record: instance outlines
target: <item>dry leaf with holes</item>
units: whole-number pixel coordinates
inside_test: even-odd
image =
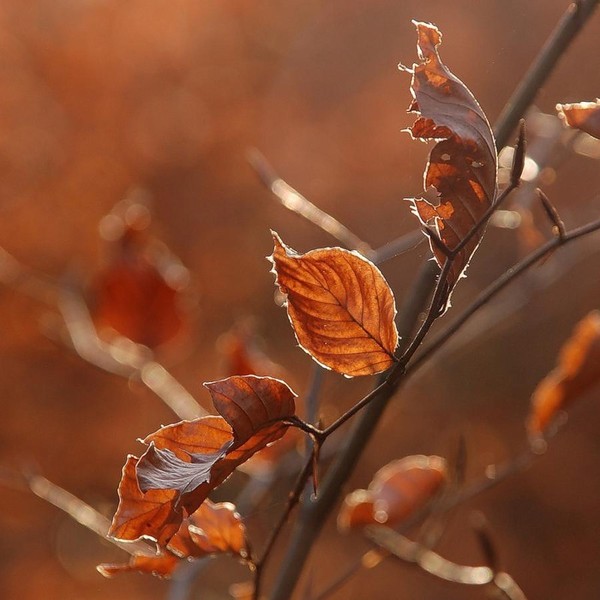
[[[398,342],[398,335],[395,323],[396,308],[392,291],[379,270],[375,265],[357,253],[339,248],[328,248],[313,250],[305,254],[298,254],[283,243],[277,234],[273,232],[274,250],[271,257],[278,286],[287,299],[287,312],[299,344],[319,364],[349,377],[375,374],[389,369],[395,363],[394,352]]]
[[[284,420],[295,415],[295,394],[283,381],[267,377],[238,376],[204,384],[211,394],[215,407],[221,416],[209,416],[190,421],[184,421],[159,429],[143,441],[150,446],[141,458],[129,457],[119,487],[120,502],[111,527],[110,535],[118,539],[133,540],[143,536],[156,540],[164,546],[181,526],[184,514],[189,515],[198,509],[213,489],[219,485],[238,467],[267,445],[281,438],[289,427]]]
[[[374,524],[386,524],[392,526],[405,520],[432,500],[442,489],[447,481],[447,468],[445,459],[437,456],[414,455],[390,462],[376,473],[367,490],[359,489],[347,495],[338,515],[338,529],[343,530]]]
[[[562,119],[571,127],[587,133],[595,138],[600,139],[600,98],[593,102],[583,102],[567,104],[557,104],[556,108],[559,116]]]
[[[533,437],[539,437],[553,421],[559,411],[565,409],[582,395],[600,382],[600,311],[593,311],[578,323],[572,335],[561,350],[556,368],[547,375],[538,385],[531,398],[531,409],[527,424],[528,433]]]
[[[413,210],[424,226],[434,229],[442,243],[450,250],[457,247],[493,204],[497,189],[497,156],[494,137],[486,116],[470,91],[443,63],[438,53],[442,35],[436,27],[427,23],[415,22],[418,39],[417,47],[420,63],[404,69],[412,73],[411,90],[414,99],[408,110],[420,115],[409,130],[414,139],[437,142],[430,153],[425,173],[424,187],[428,198],[412,198]],[[484,233],[482,227],[456,256],[448,277],[448,296],[465,270]],[[431,241],[431,249],[440,267],[446,262],[446,254]]]

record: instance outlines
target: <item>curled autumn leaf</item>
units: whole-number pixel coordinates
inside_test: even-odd
[[[593,102],[583,102],[568,104],[557,104],[556,108],[559,116],[562,119],[571,127],[587,133],[595,138],[600,139],[600,98]]]
[[[118,564],[102,564],[97,567],[98,571],[106,577],[111,577],[120,573],[131,572],[149,573],[159,577],[170,577],[176,568],[184,561],[219,554],[231,554],[242,559],[248,558],[248,547],[245,527],[233,504],[229,503],[213,503],[207,499],[198,510],[183,521],[179,529],[171,539],[167,547],[161,547],[157,556],[133,555],[128,563]]]
[[[205,384],[211,395],[216,409],[222,416],[209,416],[190,421],[183,421],[160,429],[143,440],[149,447],[140,458],[128,457],[119,488],[120,502],[109,533],[116,538],[130,540],[146,537],[156,540],[160,545],[166,545],[180,527],[184,516],[194,513],[202,504],[213,489],[219,485],[238,467],[267,445],[282,437],[289,426],[285,420],[295,415],[295,393],[282,381],[268,377],[237,376]]]
[[[300,346],[321,365],[347,376],[368,375],[385,371],[395,363],[394,352],[399,339],[395,323],[396,308],[392,291],[381,273],[375,265],[355,252],[336,248],[317,249],[302,255],[298,254],[284,244],[277,234],[273,233],[274,251],[271,257],[278,286],[287,299],[287,310],[290,321]]]
[[[367,490],[359,489],[347,495],[338,515],[338,529],[343,530],[374,524],[394,525],[408,518],[436,496],[447,480],[446,460],[437,456],[414,455],[390,462],[376,473]]]
[[[556,368],[547,375],[536,388],[531,399],[531,409],[527,423],[527,428],[530,435],[535,438],[541,435],[553,421],[559,411],[566,408],[600,381],[600,311],[593,311],[578,323],[572,335],[561,350]]]
[[[437,142],[430,153],[424,179],[424,189],[429,198],[412,198],[413,210],[423,225],[433,229],[444,246],[451,251],[464,241],[495,201],[497,186],[497,156],[494,137],[486,116],[470,91],[442,62],[438,52],[442,36],[436,27],[428,23],[414,22],[417,27],[419,64],[414,64],[412,69],[401,67],[412,73],[411,90],[413,101],[408,110],[420,115],[409,130],[413,138],[425,141],[433,140]],[[448,296],[464,272],[484,233],[482,227],[455,256],[447,281]],[[431,250],[441,268],[447,259],[446,252],[430,240]]]

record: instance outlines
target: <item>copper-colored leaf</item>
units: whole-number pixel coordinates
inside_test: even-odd
[[[248,557],[248,546],[246,538],[246,529],[239,514],[235,510],[235,506],[230,503],[214,503],[207,499],[190,517],[185,520],[177,533],[169,542],[168,549],[175,554],[182,557],[200,557],[213,554],[228,553],[244,558]]]
[[[238,376],[205,384],[211,393],[216,408],[224,417],[209,416],[191,421],[184,421],[161,429],[148,436],[143,442],[150,445],[140,460],[129,461],[120,488],[120,504],[114,517],[110,534],[121,539],[136,539],[143,535],[166,543],[178,529],[185,514],[189,515],[198,509],[213,489],[219,485],[238,467],[263,448],[283,436],[288,426],[284,421],[295,413],[294,392],[283,382],[272,378],[251,376]],[[155,507],[155,497],[160,505]]]
[[[431,199],[417,198],[412,200],[415,212],[423,224],[434,229],[445,247],[452,250],[462,242],[494,202],[497,186],[497,156],[494,137],[486,116],[469,90],[441,61],[438,51],[442,35],[436,27],[427,23],[415,22],[418,36],[418,53],[421,63],[413,65],[411,91],[414,99],[408,110],[420,115],[409,130],[413,137],[425,141],[433,140],[437,142],[431,151],[425,173],[424,187]],[[449,294],[466,268],[485,231],[480,229],[459,253],[455,259],[447,280]],[[446,254],[435,244],[430,242],[432,251],[440,267],[446,260]]]
[[[271,257],[279,288],[287,296],[287,313],[300,346],[320,364],[348,376],[367,375],[385,371],[393,365],[398,336],[394,320],[396,312],[393,294],[383,276],[376,266],[357,253],[337,248],[318,249],[299,255],[283,243],[277,234],[273,233],[274,251]]]
[[[538,385],[531,398],[531,410],[528,420],[527,427],[531,436],[540,436],[554,419],[559,411],[565,408],[595,385],[600,383],[600,311],[593,311],[578,323],[572,335],[562,348],[556,368],[547,375]]]
[[[179,565],[182,562],[180,558],[169,552],[165,552],[155,556],[133,555],[128,563],[114,564],[101,564],[96,567],[101,574],[106,577],[112,577],[121,573],[134,572],[138,572],[168,578]]]
[[[593,102],[583,102],[568,104],[559,104],[556,106],[559,117],[565,120],[570,127],[583,131],[596,138],[600,139],[600,98]]]
[[[177,531],[181,517],[176,511],[175,504],[178,494],[172,490],[152,490],[146,493],[142,493],[139,487],[136,474],[136,468],[139,458],[129,455],[123,470],[118,490],[119,498],[119,505],[108,534],[118,539],[133,540],[143,537],[149,537],[156,540],[162,545]]]
[[[446,460],[437,456],[414,455],[390,462],[376,473],[367,490],[359,489],[347,495],[338,515],[338,527],[343,530],[371,524],[381,524],[394,525],[404,520],[421,508],[439,492],[447,479]]]

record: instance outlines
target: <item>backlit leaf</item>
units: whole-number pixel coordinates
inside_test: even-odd
[[[570,104],[559,104],[556,106],[559,116],[571,127],[583,131],[596,138],[600,139],[600,98],[593,102],[582,102]]]
[[[110,564],[101,564],[96,567],[101,574],[106,577],[112,577],[121,573],[134,572],[138,572],[167,578],[171,576],[173,572],[182,562],[180,558],[168,552],[164,552],[155,556],[135,555],[131,557],[128,563]]]
[[[392,526],[406,519],[423,507],[441,490],[447,479],[446,460],[437,456],[414,455],[390,462],[376,473],[367,490],[359,489],[347,495],[338,515],[338,527],[342,530],[373,524],[386,524]]]
[[[227,553],[244,558],[248,557],[248,546],[246,538],[246,529],[239,514],[235,510],[235,506],[230,503],[214,503],[207,499],[195,512],[183,522],[181,528],[169,543],[168,548],[173,553],[183,557],[200,557],[214,554]]]
[[[185,560],[190,560],[218,554],[231,554],[244,559],[248,557],[248,547],[245,527],[233,504],[229,503],[213,503],[207,499],[197,511],[184,520],[166,548],[162,546],[157,556],[133,555],[128,563],[116,564],[102,564],[97,567],[98,571],[106,577],[111,577],[117,574],[136,571],[162,577],[170,577],[175,569]]]
[[[422,223],[434,229],[445,246],[452,251],[465,238],[494,202],[497,185],[497,155],[493,134],[485,114],[467,87],[442,64],[438,51],[442,35],[436,27],[427,23],[415,22],[418,36],[417,46],[420,63],[412,66],[411,91],[414,99],[408,110],[420,115],[409,130],[414,138],[424,141],[434,140],[436,144],[431,151],[425,173],[424,188],[429,198],[412,198],[414,211]],[[485,231],[481,228],[459,253],[454,262],[448,278],[448,296],[466,268]],[[432,251],[440,267],[447,261],[443,251],[430,241]]]
[[[284,244],[277,234],[273,233],[274,251],[271,257],[278,286],[287,299],[287,310],[289,318],[300,346],[320,364],[346,376],[368,375],[388,370],[394,363],[394,352],[399,339],[394,320],[396,312],[393,294],[383,276],[376,266],[357,253],[337,248],[317,249],[302,255],[298,254]]]
[[[527,424],[528,431],[533,437],[541,435],[552,422],[559,411],[565,408],[594,386],[600,383],[600,311],[593,311],[578,323],[572,335],[561,350],[556,368],[547,375],[538,385],[531,398],[531,410]]]
[[[179,528],[185,515],[191,515],[199,508],[213,489],[219,485],[238,467],[260,450],[283,436],[289,426],[283,421],[295,413],[294,392],[282,381],[266,377],[237,376],[205,384],[211,394],[216,408],[224,417],[209,416],[164,427],[150,435],[144,441],[149,447],[140,459],[129,458],[119,490],[120,502],[109,534],[115,537],[132,540],[145,535],[165,544]]]

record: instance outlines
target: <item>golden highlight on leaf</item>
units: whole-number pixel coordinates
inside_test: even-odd
[[[384,524],[392,526],[403,521],[425,506],[442,488],[447,480],[446,460],[437,456],[414,455],[390,462],[376,473],[367,490],[359,489],[347,495],[338,515],[338,527],[341,531],[373,524]]]
[[[412,73],[411,90],[414,99],[408,110],[420,115],[409,130],[414,138],[424,141],[434,140],[436,144],[431,151],[425,172],[424,189],[429,198],[412,198],[413,209],[423,225],[434,230],[447,249],[453,250],[461,243],[494,202],[497,188],[497,156],[494,137],[486,116],[469,90],[442,62],[438,52],[442,35],[434,25],[415,21],[418,38],[417,46],[420,63],[407,70]],[[448,295],[464,272],[484,233],[482,227],[457,255],[448,278]],[[430,241],[431,249],[441,268],[447,259],[445,252]]]
[[[163,547],[178,531],[185,516],[196,512],[206,500],[209,493],[229,477],[233,471],[256,453],[284,435],[288,427],[284,420],[295,415],[295,393],[283,382],[272,377],[236,376],[205,384],[211,394],[216,408],[223,416],[209,416],[190,421],[183,421],[160,429],[143,439],[148,448],[140,458],[129,457],[119,488],[120,502],[109,533],[113,537],[125,540],[133,540],[144,537],[156,540]]]
[[[528,431],[531,436],[536,437],[542,434],[552,422],[560,410],[564,409],[579,397],[600,382],[600,311],[593,311],[578,323],[572,335],[561,350],[556,368],[547,375],[538,385],[531,398],[531,409],[527,424]]]
[[[600,98],[593,102],[583,102],[568,104],[557,104],[556,108],[559,116],[562,119],[571,127],[587,133],[595,138],[600,139]]]
[[[392,291],[377,267],[359,254],[339,248],[327,248],[314,250],[302,255],[298,254],[284,244],[277,234],[273,232],[274,250],[271,257],[277,284],[287,299],[287,312],[299,344],[310,356],[322,365],[346,376],[370,375],[387,370],[394,364],[394,352],[398,342],[398,335],[395,323],[396,308]]]

